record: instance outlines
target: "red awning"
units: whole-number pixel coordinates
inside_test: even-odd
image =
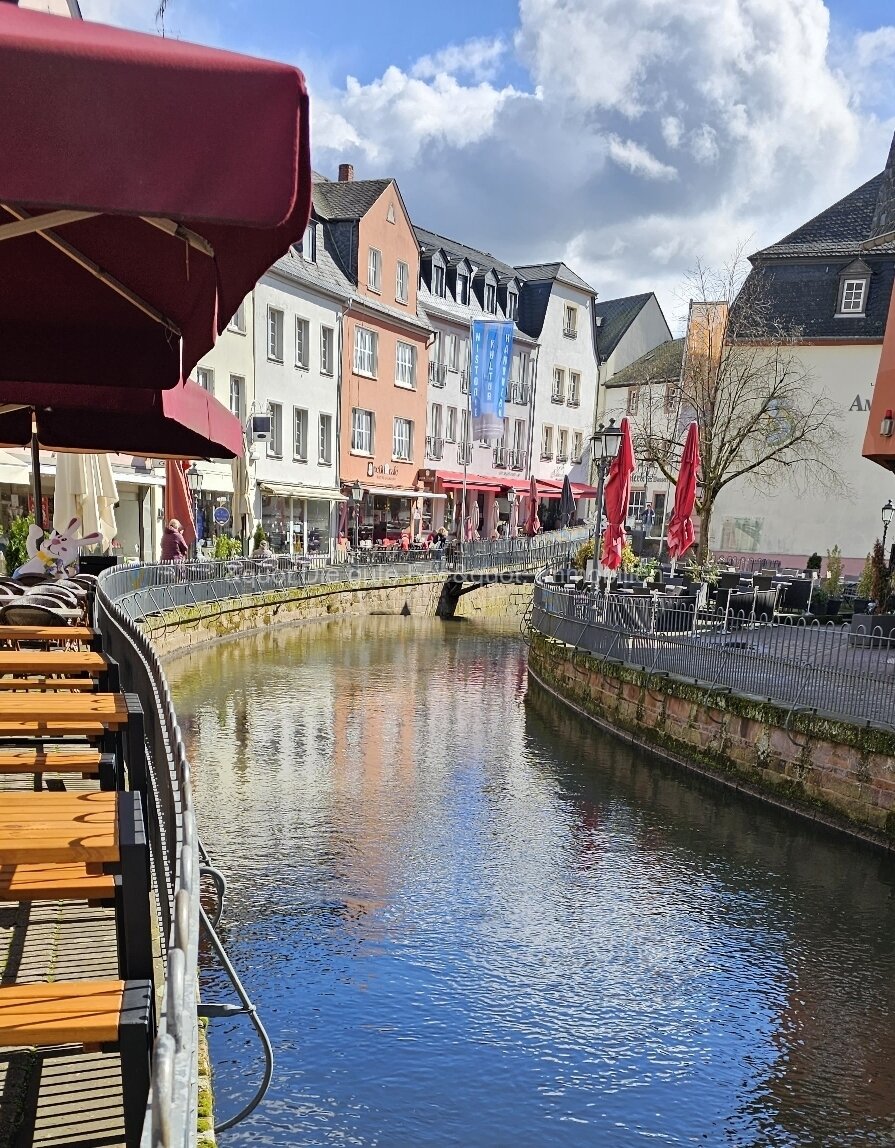
[[[467,474],[466,479],[466,489],[470,491],[476,491],[500,493],[505,485],[502,480],[496,477]],[[436,471],[436,480],[446,490],[463,489],[464,479],[462,472]]]
[[[596,488],[583,484],[573,482],[571,485],[573,494],[576,499],[580,498],[587,499],[595,499],[599,493]]]
[[[294,67],[93,23],[52,16],[0,2],[0,265],[0,382],[167,388],[177,385],[210,348],[255,282],[302,234],[309,214],[311,189],[307,95],[303,76]],[[39,233],[31,217],[47,216]]]
[[[551,481],[536,478],[539,498],[543,500],[548,500],[559,498],[561,493],[561,487]],[[501,482],[505,489],[515,489],[519,494],[530,495],[531,480],[522,478],[508,478]]]
[[[230,458],[244,454],[241,422],[207,392],[190,380],[168,391],[124,390],[116,388],[37,385],[14,387],[0,385],[0,444],[21,446],[31,441],[32,411],[36,419],[40,445],[50,450],[79,451],[109,451],[170,458]]]

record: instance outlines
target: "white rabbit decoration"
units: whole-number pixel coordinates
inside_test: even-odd
[[[82,537],[78,536],[81,524],[79,518],[72,518],[64,532],[54,531],[47,536],[39,526],[32,524],[29,528],[26,545],[29,560],[13,572],[13,579],[22,575],[39,574],[49,575],[61,574],[76,561],[80,548],[103,542],[101,533],[95,532]]]

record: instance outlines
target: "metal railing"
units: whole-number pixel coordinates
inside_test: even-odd
[[[531,628],[549,637],[628,667],[701,684],[704,688],[768,701],[794,712],[814,712],[833,719],[895,729],[895,642],[878,627],[869,631],[805,616],[793,617],[775,613],[775,591],[755,591],[750,609],[717,609],[703,603],[698,594],[677,598],[659,594],[617,594],[550,584],[542,574],[535,580]]]

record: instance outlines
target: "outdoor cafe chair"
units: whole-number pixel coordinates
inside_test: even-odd
[[[67,623],[67,619],[55,609],[40,603],[24,600],[15,600],[0,606],[0,626],[19,626],[64,627]],[[2,638],[2,630],[0,630],[0,638]]]
[[[25,587],[31,587],[50,582],[52,580],[50,576],[45,574],[29,573],[18,577],[15,581]]]

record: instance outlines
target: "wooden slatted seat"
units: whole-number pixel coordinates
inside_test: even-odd
[[[155,1022],[151,983],[147,980],[96,980],[15,985],[0,987],[0,1048],[24,1047],[47,1048],[59,1045],[112,1046],[120,1052],[126,1148],[139,1148],[150,1081],[150,1053],[155,1034]]]
[[[39,643],[45,645],[78,643],[96,649],[101,649],[101,637],[94,628],[86,626],[27,626],[1,625],[0,630],[0,642],[18,642]]]
[[[0,678],[0,690],[9,691],[38,691],[43,692],[70,691],[91,692],[96,689],[96,681],[92,678],[85,678],[34,676]]]
[[[65,900],[114,901],[116,890],[115,875],[93,872],[85,862],[66,864],[44,864],[0,865],[0,901],[11,902],[24,902]]]
[[[36,774],[51,773],[74,774],[84,777],[99,777],[102,789],[112,789],[116,787],[117,770],[114,754],[104,753],[97,749],[88,748],[48,750],[42,747],[27,747],[11,749],[0,749],[0,774]]]
[[[88,676],[99,676],[108,670],[109,661],[102,653],[90,650],[48,650],[44,649],[26,650],[16,650],[0,649],[0,674],[28,674],[53,675],[76,674]],[[0,629],[0,638],[4,634]]]

